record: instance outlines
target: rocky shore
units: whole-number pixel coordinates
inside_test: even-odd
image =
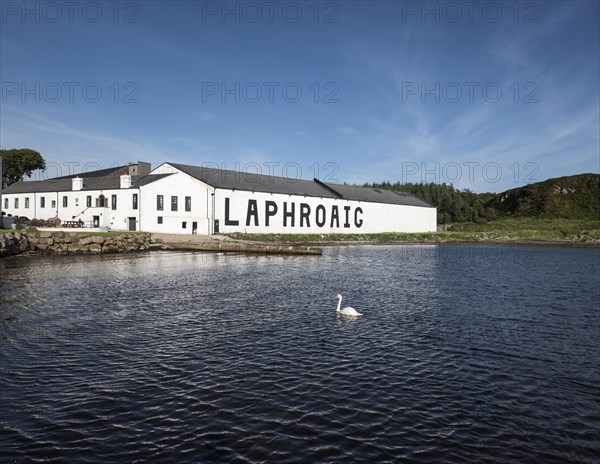
[[[78,232],[53,231],[23,232],[16,231],[0,234],[0,258],[8,257],[30,252],[42,254],[85,254],[122,253],[152,250],[222,252],[235,253],[285,254],[300,255],[322,255],[322,249],[315,246],[298,246],[287,244],[231,242],[219,240],[206,236],[138,233],[139,234],[107,235],[89,234]]]
[[[0,234],[0,259],[28,252],[37,252],[47,254],[76,254],[89,253],[93,254],[108,253],[119,253],[141,251],[148,250],[151,239],[149,234],[121,235],[114,236],[98,235],[90,235],[83,233],[56,231],[57,232],[43,232],[27,233],[19,231]]]

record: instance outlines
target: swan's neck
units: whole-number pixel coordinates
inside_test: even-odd
[[[338,301],[337,310],[339,312],[341,308],[342,297],[340,297],[342,296],[338,297]]]

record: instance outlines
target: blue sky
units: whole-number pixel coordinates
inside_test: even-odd
[[[0,147],[7,148],[29,147],[40,151],[48,163],[48,173],[33,176],[41,178],[144,160],[156,166],[165,161],[218,166],[252,172],[353,183],[376,181],[445,182],[476,191],[501,191],[545,178],[600,170],[599,5],[598,1],[478,1],[474,7],[465,2],[372,1],[226,2],[185,1],[89,2],[3,2],[0,37],[0,78],[2,85],[0,120]]]

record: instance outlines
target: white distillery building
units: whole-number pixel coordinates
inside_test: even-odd
[[[139,162],[127,166],[40,181],[25,181],[10,185],[3,192],[1,209],[8,214],[43,220],[60,218],[62,225],[77,225],[114,230],[136,230],[148,232],[213,234],[218,233],[369,233],[392,232],[428,232],[436,230],[436,208],[408,193],[328,183],[317,180],[303,180],[171,163],[167,162],[151,171],[149,163]]]

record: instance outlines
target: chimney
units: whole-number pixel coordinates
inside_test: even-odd
[[[129,188],[132,186],[132,182],[131,175],[121,175],[120,178],[120,189]]]
[[[139,161],[136,163],[130,163],[128,166],[128,171],[129,175],[136,176],[141,176],[149,174],[151,170],[151,164],[146,162]]]
[[[75,191],[82,190],[83,186],[83,179],[79,177],[76,177],[72,178],[72,190]]]

